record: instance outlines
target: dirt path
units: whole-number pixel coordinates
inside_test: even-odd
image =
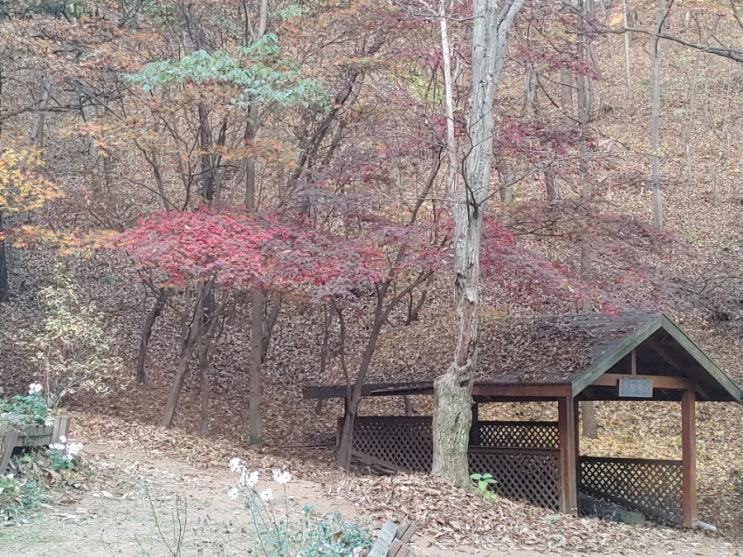
[[[154,456],[101,444],[88,444],[85,454],[96,474],[90,490],[65,499],[62,505],[48,506],[28,523],[17,526],[0,527],[0,557],[54,557],[72,555],[77,557],[138,556],[156,557],[173,555],[168,549],[177,546],[178,530],[182,529],[181,552],[182,556],[225,557],[249,554],[245,528],[251,516],[226,494],[235,482],[235,475],[224,469],[199,470],[166,456]],[[296,504],[319,503],[319,511],[339,510],[345,517],[355,516],[358,512],[349,501],[329,496],[319,485],[308,481],[292,481],[288,486],[288,495]],[[702,538],[695,546],[684,546],[671,539],[652,553],[643,553],[654,557],[673,555],[711,557],[743,554],[743,549],[714,538]],[[481,551],[472,547],[461,547],[455,551],[434,546],[430,539],[414,538],[415,555],[419,557],[482,557],[495,555],[495,551]],[[497,555],[520,557],[546,556],[557,557],[557,554],[522,551],[498,551]]]

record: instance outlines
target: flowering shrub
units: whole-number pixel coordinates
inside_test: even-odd
[[[82,444],[69,442],[65,436],[61,436],[58,443],[54,443],[49,446],[50,452],[49,451],[50,464],[55,471],[66,469],[72,469],[74,466],[82,449]]]
[[[42,395],[43,389],[42,385],[34,382],[29,385],[28,395],[17,395],[8,400],[0,400],[0,413],[7,414],[15,421],[22,421],[28,423],[34,423],[43,424],[47,423],[48,415],[47,401]]]
[[[239,476],[238,485],[229,490],[229,496],[236,500],[242,500],[252,519],[252,528],[256,536],[254,551],[265,557],[356,557],[362,555],[365,549],[371,546],[372,540],[369,530],[361,527],[354,521],[344,521],[339,512],[317,517],[311,505],[305,505],[299,512],[289,501],[287,494],[287,484],[293,479],[290,472],[279,469],[273,470],[273,482],[279,486],[282,494],[276,499],[271,486],[258,491],[259,471],[249,472],[244,461],[236,457],[229,461],[230,470]]]

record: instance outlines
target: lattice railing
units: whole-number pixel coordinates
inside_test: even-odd
[[[666,522],[679,523],[682,515],[682,467],[680,461],[670,460],[652,460],[592,457],[580,457],[579,491],[614,502],[628,508],[640,511],[652,518]]]
[[[355,421],[353,444],[354,451],[392,465],[397,469],[416,472],[430,472],[432,462],[432,425],[430,417],[357,417]],[[339,422],[339,428],[342,428],[342,418]]]
[[[559,449],[559,443],[558,426],[557,422],[518,422],[488,421],[479,423],[479,428],[471,434],[472,444],[476,445],[499,448],[548,449]]]
[[[553,509],[559,508],[559,450],[533,449],[532,445],[547,444],[550,437],[550,429],[554,428],[556,437],[556,425],[552,423],[534,423],[533,433],[519,423],[507,422],[484,422],[482,430],[489,436],[484,439],[493,444],[504,444],[510,440],[518,446],[514,448],[476,446],[470,447],[469,456],[470,472],[475,473],[491,473],[496,480],[496,491],[504,497],[528,501],[534,504]],[[393,469],[421,472],[430,472],[432,460],[432,429],[430,417],[357,417],[355,423],[353,450],[360,456],[373,463],[384,464]],[[502,434],[497,429],[501,427],[505,430]]]
[[[495,489],[498,494],[509,499],[524,500],[541,507],[558,510],[560,506],[559,481],[559,450],[513,449],[497,449],[485,447],[470,447],[469,452],[470,473],[491,473],[496,481]]]

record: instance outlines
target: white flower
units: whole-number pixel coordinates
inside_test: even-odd
[[[82,448],[82,444],[80,443],[70,443],[67,447],[67,452],[73,457],[77,456],[81,450]]]
[[[46,417],[44,425],[47,427],[53,426],[55,421],[53,417]]]
[[[61,451],[65,450],[66,445],[61,443],[55,443],[48,446],[53,450]]]
[[[59,438],[60,443],[65,444],[67,443],[67,439],[66,436],[62,435]]]
[[[239,498],[240,491],[238,487],[233,487],[228,491],[228,495],[231,499],[236,500]]]
[[[273,469],[273,478],[275,482],[281,485],[287,484],[292,478],[292,474],[288,471],[283,471],[280,469]]]
[[[241,476],[241,484],[242,484],[250,488],[254,488],[257,484],[259,480],[259,471],[254,471],[249,474],[245,473]]]
[[[273,494],[271,488],[266,489],[260,493],[260,497],[263,502],[267,502],[273,500]]]
[[[43,387],[40,383],[34,382],[29,385],[29,395],[41,395],[39,394],[43,391]]]
[[[236,473],[242,473],[245,469],[245,464],[243,460],[238,457],[233,457],[229,462],[229,468],[231,472]]]

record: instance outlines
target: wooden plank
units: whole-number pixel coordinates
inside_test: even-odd
[[[410,542],[417,529],[415,525],[403,519],[398,526],[397,535],[401,542],[406,543]]]
[[[580,483],[580,424],[580,405],[578,399],[573,399],[574,429],[574,433],[575,445],[574,449],[575,457],[576,492]]]
[[[403,543],[398,539],[392,541],[387,554],[387,557],[407,557],[411,553],[409,548]]]
[[[8,424],[0,424],[0,475],[4,475],[9,463],[19,433],[13,427]]]
[[[382,527],[375,543],[372,547],[367,556],[368,557],[387,557],[389,549],[397,533],[397,525],[391,521],[387,521]]]
[[[18,438],[16,442],[16,446],[27,447],[42,446],[50,444],[52,441],[52,437],[53,427],[39,424],[19,424],[14,427],[18,432]]]
[[[413,381],[415,382],[393,383],[370,383],[362,385],[362,396],[386,396],[412,394],[433,394],[433,381]],[[348,389],[346,385],[305,385],[303,388],[303,398],[307,399],[316,398],[324,399],[335,398],[346,398],[348,393]]]
[[[570,383],[547,383],[483,382],[473,385],[473,396],[486,397],[496,397],[507,399],[521,396],[525,400],[536,398],[550,399],[555,400],[560,397],[569,395],[571,391]],[[433,382],[428,380],[423,382],[389,383],[377,383],[367,384],[362,387],[362,396],[391,396],[425,394],[433,394]],[[346,398],[348,388],[344,385],[304,385],[303,390],[303,398],[308,399],[317,398],[321,399],[338,398]]]
[[[70,420],[69,416],[55,416],[54,421],[52,433],[52,443],[58,443],[61,436],[68,437],[69,435]]]
[[[397,472],[406,473],[413,472],[410,470],[405,468],[384,460],[371,456],[359,451],[354,450],[352,453],[352,457],[357,459],[369,466],[378,466],[387,470],[390,472]]]
[[[679,466],[683,461],[671,459],[650,459],[634,458],[610,457],[582,456],[581,459],[586,461],[609,462],[643,464],[674,465]]]
[[[629,375],[627,374],[617,374],[607,373],[597,378],[592,384],[593,386],[618,387],[619,379],[631,379],[636,380],[640,379],[651,380],[653,384],[653,388],[663,389],[686,390],[694,387],[693,383],[687,379],[670,376],[661,376],[642,374]]]
[[[574,400],[570,396],[558,400],[558,422],[560,453],[560,511],[567,514],[577,514],[577,485],[576,481],[577,471],[576,448],[576,434],[577,428],[575,422]]]
[[[684,392],[681,405],[682,409],[682,523],[683,527],[693,527],[697,520],[697,504],[696,493],[697,489],[696,474],[696,452],[695,391],[690,389]]]
[[[571,392],[571,387],[569,383],[554,383],[550,384],[528,383],[515,384],[477,383],[473,386],[472,397],[500,397],[505,398],[522,397],[525,399],[541,398],[554,400],[561,397],[570,396]]]

